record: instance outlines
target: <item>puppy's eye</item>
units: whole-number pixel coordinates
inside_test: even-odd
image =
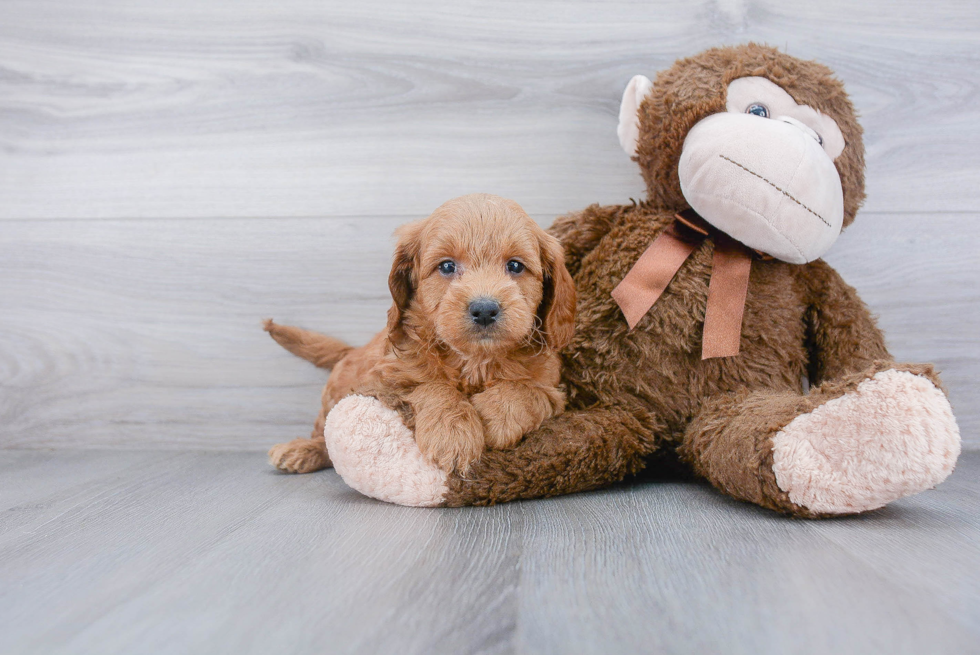
[[[517,260],[511,260],[506,263],[506,268],[508,272],[514,274],[518,274],[522,273],[525,269],[525,265]]]
[[[746,109],[746,113],[764,118],[769,118],[769,112],[768,108],[764,105],[757,103],[753,103]]]
[[[438,265],[438,269],[441,274],[445,276],[449,276],[453,275],[456,271],[457,266],[455,262],[451,260],[447,260],[442,262]]]

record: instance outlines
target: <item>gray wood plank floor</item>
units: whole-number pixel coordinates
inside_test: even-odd
[[[403,508],[375,502],[350,491],[333,471],[305,476],[279,475],[256,454],[113,451],[7,451],[0,457],[0,652],[6,653],[426,653],[708,653],[980,653],[980,453],[965,453],[954,475],[940,487],[862,517],[816,522],[791,520],[727,499],[697,482],[636,482],[594,493],[486,508],[435,510]]]

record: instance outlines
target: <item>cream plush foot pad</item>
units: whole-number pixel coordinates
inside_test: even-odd
[[[447,490],[447,474],[423,457],[416,444],[412,431],[405,426],[398,414],[373,397],[353,395],[341,400],[328,414],[324,430],[325,442],[335,469],[347,484],[360,493],[384,501],[407,506],[436,506],[442,503]]]
[[[950,406],[944,394],[927,379],[904,371],[888,370],[860,383],[855,391],[829,401],[809,413],[796,417],[773,438],[774,470],[778,486],[787,493],[793,502],[816,512],[836,514],[850,514],[878,508],[894,500],[934,487],[951,473],[960,452],[960,434]]]

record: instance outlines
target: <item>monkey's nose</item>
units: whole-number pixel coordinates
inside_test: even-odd
[[[474,322],[482,327],[487,327],[496,321],[501,308],[497,301],[489,298],[478,298],[470,303],[468,308],[471,317]]]

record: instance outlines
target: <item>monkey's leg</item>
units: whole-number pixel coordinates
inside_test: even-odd
[[[960,450],[959,433],[949,405],[931,368],[911,365],[878,364],[863,373],[825,383],[808,394],[758,392],[718,397],[707,401],[685,435],[680,455],[717,488],[736,498],[793,515],[810,518],[857,513],[881,507],[894,500],[933,487],[950,475]]]
[[[642,468],[646,457],[656,449],[655,438],[642,436],[658,434],[649,417],[641,419],[621,407],[568,412],[548,420],[539,428],[529,433],[514,449],[486,451],[464,476],[448,475],[423,458],[415,443],[412,431],[405,426],[398,414],[371,396],[348,396],[329,413],[325,433],[335,468],[349,485],[362,493],[385,501],[414,506],[447,506],[482,505],[585,491],[618,481]]]

